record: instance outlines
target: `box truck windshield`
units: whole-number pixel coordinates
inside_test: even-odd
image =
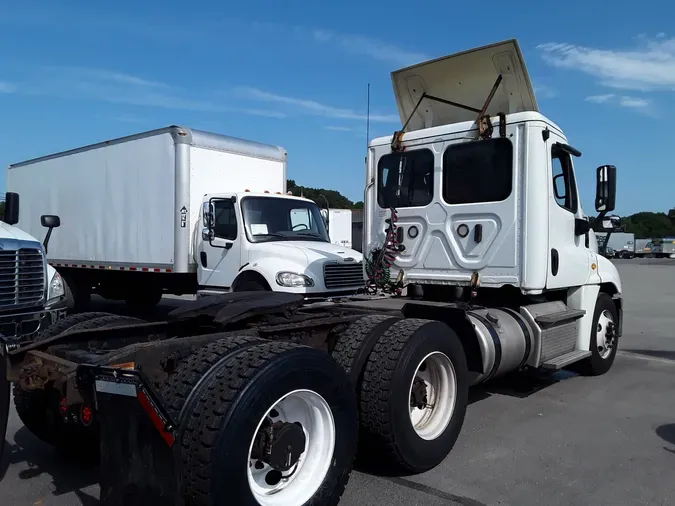
[[[304,241],[311,240],[325,242],[330,242],[320,210],[316,204],[295,199],[268,197],[251,197],[242,198],[242,210],[245,227],[248,240],[254,243],[270,241],[300,240]]]

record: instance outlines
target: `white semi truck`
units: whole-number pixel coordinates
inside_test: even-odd
[[[236,292],[185,303],[160,323],[128,322],[110,329],[110,319],[92,317],[83,328],[74,314],[61,322],[63,333],[17,351],[7,363],[8,376],[32,394],[33,412],[45,412],[45,397],[62,399],[58,405],[75,427],[63,437],[67,448],[82,446],[80,433],[100,438],[102,506],[149,504],[335,506],[343,493],[357,452],[364,464],[393,473],[415,474],[431,469],[448,456],[462,430],[471,386],[517,371],[554,371],[567,367],[588,376],[605,374],[613,365],[622,331],[622,284],[616,267],[598,253],[596,237],[580,205],[573,160],[580,156],[559,127],[539,112],[519,48],[513,39],[392,73],[395,93],[404,127],[393,135],[371,141],[367,154],[364,251],[370,289],[379,293],[317,302],[292,293]],[[605,232],[621,225],[606,214],[614,210],[617,168],[607,165],[597,168],[595,209]],[[382,297],[391,285],[409,287],[406,297]],[[27,415],[22,418],[33,432],[45,434],[39,422]]]
[[[65,224],[52,236],[48,259],[66,281],[69,308],[86,309],[92,293],[138,305],[155,305],[164,293],[209,295],[229,290],[263,290],[284,291],[314,297],[357,293],[363,286],[361,254],[343,245],[332,244],[316,203],[286,194],[287,152],[282,148],[186,128],[173,126],[108,141],[11,165],[7,171],[7,189],[21,193],[25,207],[19,225],[31,234],[40,229],[40,214],[58,215]]]

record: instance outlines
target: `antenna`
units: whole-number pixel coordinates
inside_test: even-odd
[[[366,148],[368,147],[369,139],[369,125],[370,119],[369,121],[370,107],[370,83],[368,83],[367,86],[367,107],[366,128]]]

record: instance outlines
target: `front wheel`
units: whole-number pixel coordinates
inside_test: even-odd
[[[570,369],[580,374],[588,376],[597,376],[607,373],[612,366],[615,359],[618,347],[618,337],[616,333],[616,329],[619,322],[619,317],[617,309],[612,297],[605,293],[600,293],[596,302],[590,340],[590,348],[591,356],[571,366]]]
[[[219,363],[192,394],[194,400],[186,417],[182,444],[184,492],[194,506],[222,506],[233,504],[244,506],[275,506],[279,505],[330,506],[337,505],[348,481],[356,451],[357,424],[357,410],[352,388],[344,370],[326,353],[315,349],[279,342],[269,342],[245,348]]]

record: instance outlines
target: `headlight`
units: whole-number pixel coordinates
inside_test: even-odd
[[[50,283],[48,293],[48,299],[50,300],[64,295],[65,291],[63,281],[58,271],[53,277]]]
[[[278,285],[286,287],[311,287],[315,285],[313,279],[305,275],[299,274],[298,273],[282,271],[276,274],[276,281]]]

